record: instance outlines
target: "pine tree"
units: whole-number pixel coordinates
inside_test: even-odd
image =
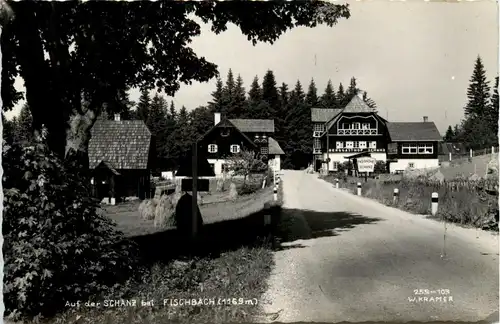
[[[337,100],[336,96],[331,80],[329,80],[325,89],[324,93],[321,97],[320,102],[320,106],[324,108],[337,108]]]
[[[269,107],[268,111],[264,114],[262,118],[274,118],[279,109],[280,105],[280,101],[278,92],[277,85],[273,71],[269,70],[268,69],[263,79],[262,86],[262,100],[266,101]]]
[[[352,77],[350,81],[350,84],[346,92],[346,98],[344,101],[345,105],[351,101],[354,96],[358,94],[359,90],[358,86],[357,88],[357,83],[355,77]]]
[[[259,81],[257,76],[255,76],[248,93],[248,111],[246,115],[250,118],[255,118],[257,119],[262,118],[266,118],[262,116],[266,116],[269,108],[268,103],[262,100],[262,90],[260,86]]]
[[[182,157],[189,152],[190,152],[191,146],[193,139],[190,132],[190,122],[188,113],[186,107],[182,106],[179,112],[177,126],[177,142],[179,146],[179,150]]]
[[[490,88],[486,79],[486,71],[479,55],[476,60],[473,73],[471,77],[469,86],[467,92],[468,103],[464,108],[466,117],[471,116],[471,115],[476,117],[483,115],[488,106],[489,102],[489,94]]]
[[[346,95],[344,91],[344,88],[342,83],[340,83],[337,92],[337,96],[336,96],[338,104],[339,104],[339,108],[344,108],[347,103],[345,102],[346,100]]]
[[[368,107],[375,109],[377,108],[377,106],[374,100],[373,100],[367,96],[367,92],[365,90],[362,97],[362,98],[365,103],[366,103]]]
[[[29,107],[26,102],[22,107],[20,111],[19,115],[15,123],[14,136],[15,142],[22,143],[30,143],[34,136],[33,133],[33,119]]]
[[[224,85],[221,79],[217,77],[216,86],[216,90],[211,94],[212,96],[212,101],[208,103],[208,106],[212,114],[216,112],[222,113],[224,108],[222,107],[224,106],[223,99]]]
[[[168,134],[166,133],[167,127],[167,121],[165,113],[167,109],[167,105],[166,101],[163,96],[156,94],[151,101],[149,108],[149,112],[148,117],[146,124],[148,128],[151,132],[155,139],[156,162],[157,161],[159,165],[163,165],[168,158],[167,151],[167,142]]]
[[[449,125],[446,132],[444,137],[444,141],[449,142],[453,142],[454,140],[454,133],[452,128],[451,125]]]
[[[499,107],[499,92],[498,94],[499,86],[499,78],[498,75],[495,79],[495,84],[493,89],[493,93],[491,97],[491,99],[488,116],[489,116],[488,121],[489,121],[491,133],[495,135],[496,136],[498,136],[498,129]]]
[[[141,91],[141,93],[137,107],[136,112],[137,118],[144,121],[147,121],[149,113],[149,107],[151,102],[150,99],[148,91],[144,89],[144,90]]]
[[[317,88],[315,84],[314,79],[311,79],[311,81],[309,85],[308,90],[305,101],[308,106],[311,107],[317,107],[319,101],[317,93]]]
[[[168,117],[175,121],[177,117],[177,115],[174,102],[173,99],[170,104],[169,110]]]
[[[11,145],[14,143],[15,139],[15,129],[17,125],[16,124],[16,119],[8,120],[5,116],[4,112],[2,110],[1,115],[3,127],[3,139],[7,144]]]
[[[238,75],[235,86],[234,87],[230,105],[228,113],[228,118],[245,118],[246,108],[246,93],[241,75]]]
[[[223,87],[222,94],[222,100],[221,98],[222,106],[220,112],[225,116],[229,118],[230,118],[233,112],[232,106],[234,101],[235,82],[233,73],[231,69],[229,69],[226,81],[226,85]]]
[[[283,109],[287,106],[288,102],[289,95],[288,86],[286,83],[282,83],[282,84],[279,89],[279,94],[280,106],[283,111],[285,110]]]

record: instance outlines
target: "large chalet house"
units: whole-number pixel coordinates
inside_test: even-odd
[[[207,161],[212,167],[216,176],[222,175],[227,169],[227,158],[232,155],[240,153],[243,150],[251,150],[257,153],[259,157],[266,161],[272,169],[281,170],[281,156],[285,154],[281,147],[273,137],[275,129],[273,119],[229,119],[222,117],[220,113],[214,113],[214,126],[206,133],[202,137],[199,141],[199,148],[206,150]]]
[[[340,163],[348,161],[355,162],[358,157],[371,157],[379,161],[385,162],[387,170],[392,173],[402,171],[408,168],[429,168],[439,166],[438,153],[438,144],[442,139],[434,123],[428,121],[426,116],[422,122],[390,122],[378,115],[377,110],[369,107],[359,96],[355,96],[344,108],[311,108],[311,115],[313,126],[313,147],[314,165],[316,171],[338,171]]]

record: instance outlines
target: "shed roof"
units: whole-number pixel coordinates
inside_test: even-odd
[[[229,119],[229,121],[243,133],[248,132],[274,132],[274,119]]]
[[[389,122],[386,124],[391,139],[393,142],[402,141],[442,141],[442,138],[434,122]]]
[[[268,139],[269,154],[282,155],[286,154],[285,153],[282,149],[279,144],[274,138],[270,137]]]
[[[89,167],[92,169],[96,168],[102,161],[106,161],[115,169],[147,169],[150,148],[152,136],[149,130],[142,120],[122,120],[118,121],[112,120],[97,120],[91,130],[91,137],[88,150],[89,160]]]
[[[311,108],[311,118],[312,122],[325,122],[329,121],[329,120],[343,110],[339,108]]]

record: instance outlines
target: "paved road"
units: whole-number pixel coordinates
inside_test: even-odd
[[[294,220],[291,230],[296,240],[285,243],[286,248],[275,255],[276,265],[269,282],[270,287],[264,299],[273,302],[265,307],[267,313],[280,312],[280,316],[274,320],[281,322],[304,321],[339,322],[344,321],[428,321],[433,320],[472,321],[483,320],[491,315],[498,316],[499,296],[499,285],[498,236],[486,232],[449,225],[446,238],[446,257],[442,259],[444,224],[439,222],[384,206],[368,199],[354,196],[302,171],[283,171],[284,209]],[[443,294],[439,295],[437,291],[441,289]]]

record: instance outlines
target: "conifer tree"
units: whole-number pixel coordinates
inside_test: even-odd
[[[238,75],[233,91],[231,100],[230,105],[228,111],[228,118],[245,118],[246,108],[246,93],[241,75]]]
[[[352,77],[350,81],[350,84],[346,92],[346,97],[344,101],[344,105],[345,105],[351,101],[354,96],[358,94],[359,90],[359,89],[357,86],[357,80],[354,78],[356,77]]]
[[[338,105],[336,96],[331,80],[328,80],[328,82],[323,95],[321,97],[320,102],[320,106],[324,108],[337,108],[337,104]]]
[[[377,108],[377,106],[374,100],[368,97],[366,91],[364,91],[363,94],[362,98],[365,103],[366,103],[368,107],[375,109]]]
[[[279,110],[280,103],[277,85],[274,74],[272,70],[267,70],[267,71],[263,79],[262,86],[262,100],[266,101],[269,106],[268,112],[262,114],[263,118],[273,118]]]
[[[340,83],[337,92],[337,96],[336,96],[339,107],[337,108],[344,108],[347,103],[345,102],[346,100],[346,95],[344,91],[344,88],[342,83]]]
[[[216,112],[222,113],[224,108],[223,105],[224,105],[223,100],[224,85],[222,80],[218,76],[216,83],[216,90],[211,94],[212,96],[212,101],[208,103],[208,106],[212,114]]]
[[[314,79],[311,79],[305,101],[308,106],[312,108],[313,107],[317,107],[318,105],[318,101],[319,101],[317,93],[317,88],[315,84]]]
[[[466,117],[469,116],[473,116],[475,117],[483,115],[489,104],[490,88],[488,83],[489,83],[486,79],[486,72],[481,58],[478,56],[476,60],[473,72],[467,92],[468,102],[464,108]]]
[[[451,125],[449,125],[446,132],[444,137],[444,141],[449,142],[453,142],[454,140],[454,133],[452,128]]]
[[[146,122],[148,118],[149,112],[149,107],[151,102],[150,99],[148,91],[145,89],[141,91],[141,94],[139,100],[136,111],[137,118]]]

